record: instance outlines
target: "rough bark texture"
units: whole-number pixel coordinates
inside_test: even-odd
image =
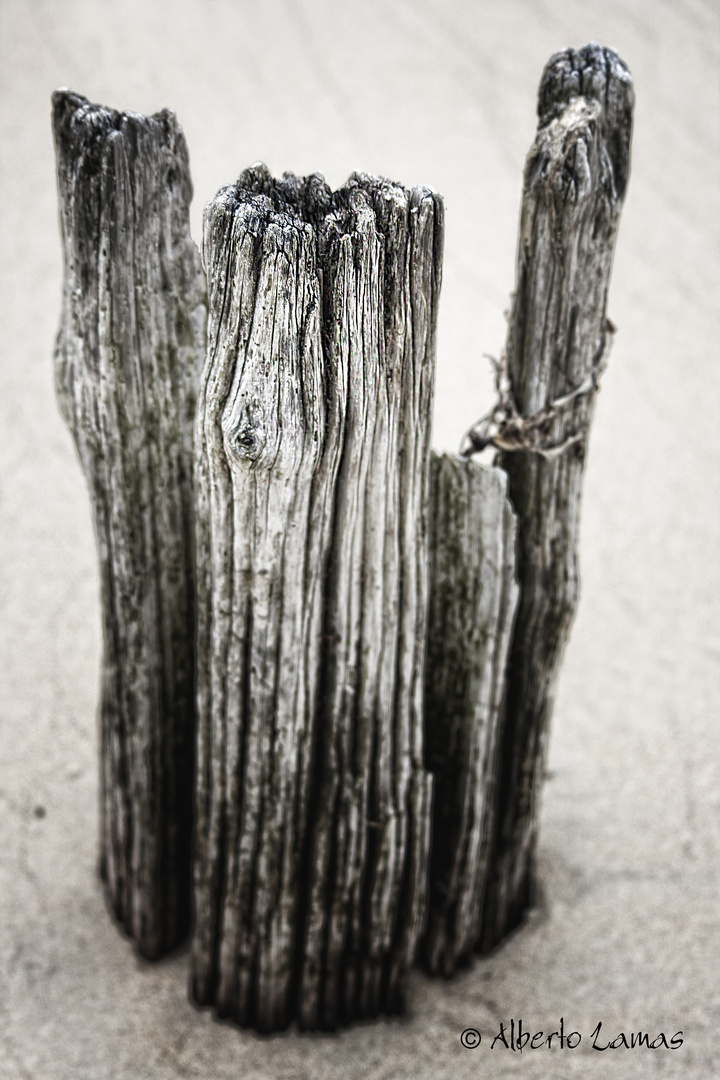
[[[539,128],[525,168],[516,286],[507,341],[507,366],[513,394],[521,416],[530,417],[583,384],[600,366],[610,328],[606,318],[607,290],[620,211],[628,179],[633,99],[632,79],[626,67],[613,51],[592,44],[579,51],[569,50],[550,58],[539,91]],[[552,459],[533,452],[502,453],[499,461],[509,476],[509,495],[518,515],[518,571],[521,595],[510,655],[503,718],[494,838],[482,919],[481,949],[490,949],[519,922],[531,896],[538,803],[556,670],[576,606],[578,590],[577,552],[580,499],[586,443],[585,436]],[[578,394],[553,412],[545,427],[545,449],[550,450],[577,434],[586,435],[593,409],[594,393]]]
[[[427,644],[425,718],[426,762],[435,779],[428,926],[422,949],[422,961],[431,973],[450,976],[469,955],[477,942],[490,839],[491,808],[496,795],[496,751],[499,710],[504,693],[507,655],[518,596],[515,569],[516,518],[506,494],[507,478],[502,470],[447,456],[431,455],[430,516],[430,595]]]
[[[52,96],[65,270],[62,314],[55,355],[57,391],[62,412],[72,432],[91,495],[100,559],[104,648],[100,713],[101,775],[101,866],[112,908],[145,957],[156,958],[176,944],[189,930],[190,862],[194,720],[194,606],[191,467],[195,391],[205,344],[204,281],[198,252],[190,237],[188,211],[192,192],[185,139],[172,113],[165,111],[149,118],[102,109],[66,90]]]
[[[412,960],[425,915],[431,788],[422,763],[423,656],[427,608],[427,475],[442,237],[442,203],[433,193],[356,174],[334,194],[319,176],[274,181],[260,165],[220,192],[205,212],[204,255],[210,299],[208,358],[201,383],[196,439],[198,575],[198,743],[193,992],[196,1000],[264,1031],[284,1027],[294,1015],[304,1028],[334,1028],[339,1022],[401,1008],[403,976]]]

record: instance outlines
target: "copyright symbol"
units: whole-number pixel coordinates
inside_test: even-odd
[[[468,1028],[463,1031],[460,1037],[460,1040],[463,1047],[467,1049],[473,1049],[479,1047],[481,1040],[481,1034],[476,1028]]]

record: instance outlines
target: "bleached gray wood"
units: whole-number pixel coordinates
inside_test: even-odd
[[[426,189],[406,190],[389,182],[354,176],[374,218],[368,225],[378,236],[377,266],[362,252],[355,258],[374,290],[359,280],[353,288],[358,297],[372,295],[372,307],[357,322],[360,338],[371,343],[362,380],[349,378],[344,460],[368,458],[366,479],[353,470],[339,478],[334,550],[337,585],[331,585],[328,608],[330,640],[347,625],[348,653],[330,649],[324,692],[332,727],[324,737],[319,826],[313,838],[313,873],[300,1000],[300,1022],[306,1026],[333,1027],[340,1020],[402,1009],[403,975],[411,963],[424,918],[430,814],[430,780],[422,766],[422,670],[427,600],[426,532],[427,468],[434,369],[434,336],[442,236],[442,206]],[[325,867],[334,873],[329,922],[325,917],[323,896]],[[339,803],[334,833],[325,827],[332,802]],[[348,494],[356,487],[357,516],[349,507]],[[348,320],[339,306],[332,317],[343,326]],[[357,550],[343,557],[337,539]],[[351,341],[350,371],[356,347]]]
[[[220,1012],[270,1029],[282,1022],[289,1007],[289,985],[294,966],[296,914],[322,631],[322,570],[330,537],[330,494],[339,459],[339,436],[321,386],[320,300],[314,228],[292,213],[277,213],[268,197],[251,195],[267,178],[256,170],[234,188],[224,189],[206,209],[203,251],[209,286],[209,349],[199,397],[196,455],[199,624],[198,647],[199,721],[195,871],[196,925],[193,946],[193,992],[199,1003],[217,1002]],[[275,904],[268,899],[274,884]]]
[[[90,491],[100,558],[104,650],[100,712],[101,801],[101,867],[112,909],[145,957],[156,958],[179,942],[189,929],[190,867],[194,717],[194,598],[192,518],[192,431],[197,379],[205,345],[204,281],[198,252],[190,237],[188,211],[192,193],[186,144],[172,112],[146,117],[104,109],[65,89],[52,96],[65,271],[61,322],[55,352],[56,387],[62,412],[71,430]]]
[[[196,450],[199,623],[198,648],[199,717],[193,990],[196,1001],[265,1031],[283,1027],[295,1016],[304,1028],[323,1027],[402,1006],[403,977],[412,960],[424,918],[431,782],[423,767],[421,694],[427,595],[427,473],[442,235],[442,206],[437,196],[357,174],[333,194],[319,177],[273,179],[258,165],[220,193],[205,211],[204,256],[210,299],[208,356],[199,397]]]
[[[595,392],[571,395],[578,386],[591,386],[601,366],[611,330],[606,315],[608,285],[619,216],[627,185],[634,94],[630,72],[613,50],[592,45],[554,55],[545,69],[539,92],[537,137],[526,162],[516,278],[506,352],[510,387],[521,417],[532,417],[557,400],[567,398],[544,422],[542,453],[525,450],[502,452],[499,460],[509,477],[509,495],[518,515],[518,568],[521,596],[510,653],[498,767],[495,824],[482,919],[481,949],[490,949],[518,923],[531,898],[539,796],[545,760],[545,748],[557,668],[576,607],[578,591],[578,538],[581,486]]]
[[[430,516],[430,594],[427,643],[425,713],[426,762],[435,779],[427,930],[422,947],[422,961],[431,973],[449,976],[466,960],[477,942],[488,858],[493,801],[496,796],[496,758],[499,711],[505,688],[506,661],[518,596],[516,577],[516,518],[507,496],[507,476],[502,470],[452,456],[431,455]]]

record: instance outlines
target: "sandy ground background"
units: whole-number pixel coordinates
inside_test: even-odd
[[[713,0],[364,0],[175,1],[0,0],[0,1077],[62,1080],[203,1078],[437,1078],[504,1077],[703,1078],[720,1075],[720,771],[718,581],[719,491],[719,8]],[[632,176],[616,254],[609,312],[620,329],[598,403],[586,478],[582,541],[582,600],[560,680],[543,810],[540,857],[544,902],[522,931],[448,984],[413,975],[409,1017],[356,1026],[336,1036],[259,1036],[217,1023],[188,1003],[186,952],[152,966],[139,961],[106,914],[95,871],[97,826],[96,721],[100,639],[97,570],[88,499],[71,442],[53,400],[51,352],[59,312],[61,268],[49,102],[52,90],[65,84],[101,103],[144,112],[172,106],[187,134],[196,189],[192,226],[198,238],[203,203],[253,161],[263,158],[274,172],[322,170],[335,187],[357,168],[436,187],[446,197],[447,239],[439,343],[435,446],[455,450],[463,430],[491,404],[491,382],[483,352],[499,352],[511,288],[522,164],[534,133],[536,84],[551,52],[593,40],[616,47],[634,73],[637,97]],[[561,1019],[584,1036],[576,1050],[490,1051],[490,1038],[511,1017],[536,1030],[553,1030]],[[621,1031],[684,1032],[680,1050],[592,1050],[590,1035],[599,1021],[610,1038]],[[459,1035],[469,1025],[484,1033],[479,1050],[463,1050]]]

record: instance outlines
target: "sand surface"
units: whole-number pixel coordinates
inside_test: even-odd
[[[0,1077],[39,1080],[421,1078],[515,1077],[698,1078],[720,1076],[720,952],[719,493],[719,7],[711,0],[364,0],[120,1],[0,2]],[[185,951],[154,966],[141,962],[110,921],[95,874],[97,831],[96,711],[100,641],[97,571],[88,497],[53,394],[51,353],[59,312],[61,268],[49,102],[52,90],[66,85],[103,104],[145,112],[171,106],[186,130],[195,184],[193,230],[198,238],[203,202],[258,158],[277,173],[322,171],[335,187],[355,168],[437,188],[446,198],[447,238],[440,322],[435,446],[455,450],[463,430],[491,404],[491,378],[483,353],[500,351],[513,274],[522,163],[534,133],[536,83],[550,53],[593,40],[616,47],[634,73],[637,98],[632,174],[616,255],[608,312],[620,329],[599,398],[586,478],[582,533],[582,596],[557,695],[539,851],[544,901],[527,925],[500,949],[446,984],[413,975],[409,1017],[356,1026],[336,1036],[282,1035],[266,1039],[216,1022],[188,1002]],[[502,1021],[551,1032],[561,1019],[584,1037],[578,1048],[515,1052],[489,1044]],[[593,1050],[591,1034],[599,1021],[610,1039],[620,1031],[684,1032],[680,1050]],[[484,1034],[478,1050],[463,1050],[459,1034],[470,1025]]]

